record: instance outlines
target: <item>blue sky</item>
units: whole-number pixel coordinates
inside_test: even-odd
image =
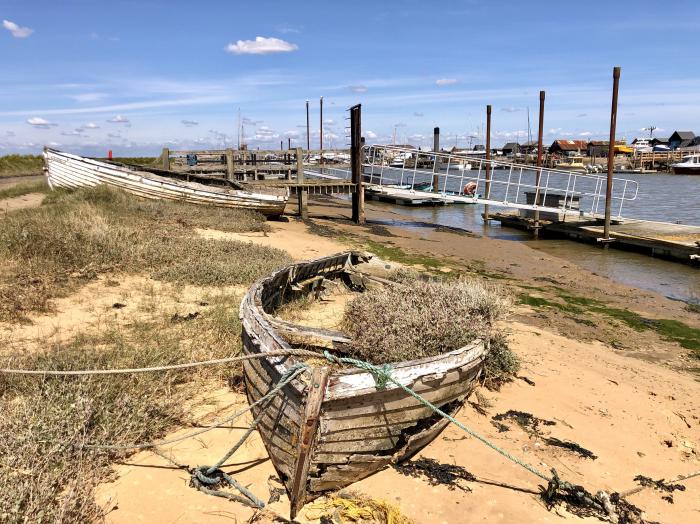
[[[429,145],[434,125],[441,126],[443,145],[476,143],[483,132],[486,104],[493,104],[493,143],[527,139],[527,107],[535,137],[539,89],[547,90],[545,138],[607,138],[613,65],[622,66],[618,135],[631,139],[651,124],[659,128],[655,135],[667,135],[676,129],[700,130],[700,59],[697,54],[697,36],[700,30],[700,1],[659,2],[643,0],[569,2],[504,0],[353,2],[113,1],[0,1],[0,154],[37,151],[46,143],[69,151],[103,155],[108,148],[120,155],[155,154],[162,148],[217,147],[236,144],[239,108],[250,147],[279,147],[280,140],[305,144],[305,99],[311,99],[312,147],[318,146],[318,97],[324,95],[325,145],[345,146],[346,108],[355,103],[363,103],[363,132],[370,142],[388,142],[396,131],[398,141]]]

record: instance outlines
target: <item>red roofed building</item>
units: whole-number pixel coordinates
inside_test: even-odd
[[[589,142],[585,140],[570,140],[562,139],[560,140],[555,140],[549,148],[549,153],[554,154],[565,155],[563,156],[578,154],[585,154]]]

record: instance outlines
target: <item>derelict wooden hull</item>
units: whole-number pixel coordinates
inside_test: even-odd
[[[285,387],[282,395],[276,397],[264,416],[259,430],[271,459],[290,494],[292,519],[303,504],[329,490],[340,489],[373,473],[392,463],[408,459],[433,440],[448,423],[401,389],[391,384],[379,391],[371,374],[357,370],[331,371],[321,363]],[[284,350],[292,347],[288,341],[290,335],[308,336],[329,344],[348,342],[341,333],[293,325],[275,318],[270,313],[289,298],[294,291],[313,284],[315,277],[335,278],[354,274],[357,279],[355,265],[362,262],[363,254],[348,252],[289,266],[257,282],[246,294],[240,309],[244,353],[255,353]],[[392,376],[447,412],[455,413],[465,400],[482,371],[485,348],[480,340],[465,347],[436,357],[392,364]],[[295,360],[291,357],[271,357],[246,361],[244,367],[247,395],[251,403],[263,396]]]
[[[45,149],[44,155],[47,177],[51,188],[67,188],[71,189],[106,184],[144,198],[182,201],[187,203],[254,210],[268,216],[278,216],[283,214],[288,197],[287,192],[273,191],[269,194],[205,185],[197,182],[189,182],[167,177],[125,166],[116,165],[49,149]]]

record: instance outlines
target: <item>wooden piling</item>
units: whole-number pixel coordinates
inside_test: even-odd
[[[321,95],[320,100],[320,137],[319,135],[320,162],[321,168],[324,164],[323,151],[323,98]]]
[[[299,173],[303,173],[304,169],[303,164],[303,152],[302,148],[298,147],[295,149],[296,161],[296,167],[297,177]],[[291,169],[289,173],[288,179],[291,179]]]
[[[605,211],[604,232],[602,241],[606,250],[610,240],[610,231],[611,207],[614,161],[614,148],[615,144],[618,98],[619,83],[621,68],[617,65],[613,71],[613,86],[610,131],[608,155],[607,178],[606,190]]]
[[[304,220],[308,218],[308,191],[298,188],[297,192],[298,198],[298,215]],[[303,184],[305,180],[305,175],[303,167],[303,158],[300,152],[300,148],[297,149],[297,184]]]
[[[537,166],[536,175],[535,204],[539,205],[541,174],[543,159],[543,133],[544,115],[545,91],[541,90],[539,96],[539,114],[538,137],[538,144],[536,168]],[[534,237],[536,240],[539,236],[540,222],[539,223],[540,214],[539,209],[536,209],[534,213]]]
[[[362,173],[362,148],[361,125],[361,103],[350,108],[351,130],[351,173],[352,181],[355,185],[355,191],[352,195],[352,220],[358,224],[365,224],[364,187]]]
[[[227,171],[227,179],[230,181],[234,180],[234,169],[233,148],[227,148],[225,152]]]
[[[432,179],[433,192],[439,192],[439,159],[438,155],[440,150],[440,131],[439,127],[435,127],[433,134],[433,150],[436,154],[433,167],[433,181]]]
[[[491,118],[492,106],[487,104],[486,139],[485,187],[485,192],[484,199],[491,199],[490,191],[491,187],[491,167],[490,163],[491,157]],[[484,207],[484,221],[488,224],[489,216],[489,207],[487,203]]]
[[[170,153],[169,148],[164,148],[163,147],[161,156],[164,170],[170,170]]]

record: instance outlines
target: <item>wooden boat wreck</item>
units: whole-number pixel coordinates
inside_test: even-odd
[[[195,204],[255,210],[267,216],[278,216],[283,214],[288,198],[288,191],[274,188],[257,189],[253,192],[235,187],[235,183],[224,181],[229,187],[210,185],[201,177],[194,182],[190,176],[165,171],[91,159],[46,148],[44,152],[45,169],[50,187],[74,188],[106,184],[145,198],[175,200]]]
[[[266,409],[258,429],[272,461],[289,493],[292,519],[304,504],[329,490],[340,489],[373,473],[390,464],[408,459],[438,436],[449,423],[392,382],[379,390],[371,373],[356,369],[331,369],[325,359],[309,363],[310,369],[288,384]],[[295,324],[276,317],[275,313],[283,304],[306,295],[317,296],[327,280],[340,280],[351,289],[361,290],[373,285],[397,285],[389,281],[359,269],[370,257],[358,252],[347,252],[289,266],[259,281],[251,287],[240,306],[244,353],[278,352],[295,347],[330,351],[341,355],[350,340],[341,332]],[[477,340],[467,346],[449,351],[439,356],[391,364],[391,376],[448,413],[453,414],[460,408],[482,372],[486,350],[482,341]],[[243,364],[248,399],[251,404],[264,396],[297,361],[292,356],[251,359]],[[260,409],[253,409],[254,416],[260,415]]]

